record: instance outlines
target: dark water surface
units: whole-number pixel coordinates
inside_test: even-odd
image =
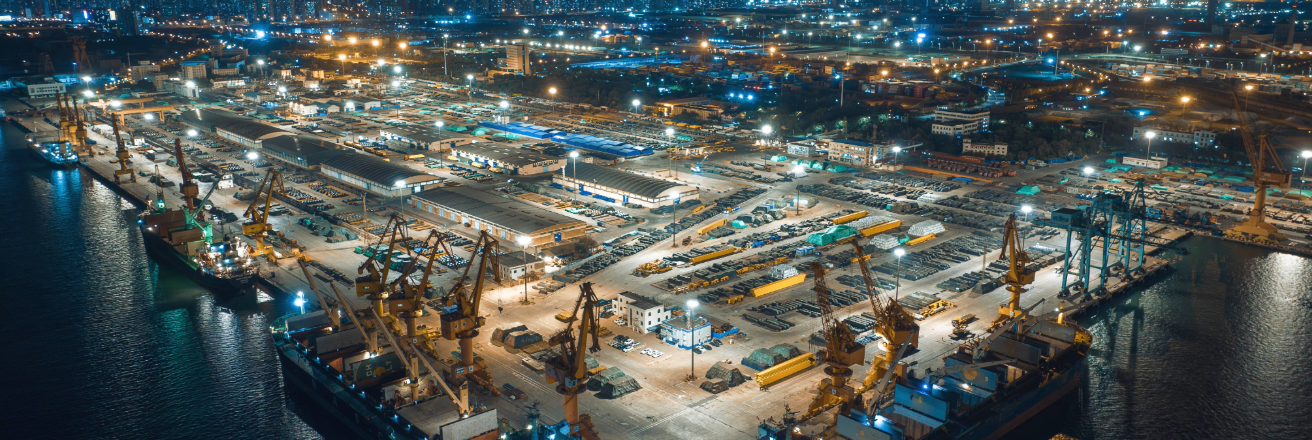
[[[148,260],[134,224],[135,208],[81,171],[49,170],[28,155],[16,130],[6,125],[0,159],[0,268],[3,284],[3,360],[0,364],[0,438],[127,439],[277,439],[350,438],[299,393],[285,389],[266,322],[291,310],[286,299],[216,298],[183,275]],[[1312,261],[1196,237],[1187,244],[1193,250],[1155,283],[1082,319],[1096,335],[1086,384],[1008,437],[1039,440],[1063,433],[1082,439],[1264,439],[1309,438],[1312,432]]]

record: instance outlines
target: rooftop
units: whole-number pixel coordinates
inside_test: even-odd
[[[334,157],[353,153],[341,149],[334,143],[317,137],[302,135],[296,136],[280,136],[263,141],[262,148],[268,153],[275,153],[286,157],[304,160],[309,166],[315,166]]]
[[[391,187],[397,182],[415,183],[439,180],[439,177],[423,173],[386,161],[359,153],[352,153],[331,158],[322,162],[322,165],[336,169],[344,173],[350,174],[369,181],[375,184]]]
[[[581,162],[573,165],[575,169],[565,175],[584,182],[592,182],[598,185],[647,198],[655,199],[672,189],[687,186],[666,180],[643,176],[611,167],[605,167]]]
[[[453,148],[453,150],[483,157],[517,166],[526,166],[547,161],[557,160],[558,158],[532,150],[485,142],[462,145]]]
[[[585,222],[532,205],[515,201],[487,192],[463,186],[430,189],[419,193],[413,197],[463,213],[520,233],[531,234],[541,231],[547,231],[565,227],[586,227]]]
[[[425,143],[436,142],[443,138],[450,139],[460,136],[455,133],[442,133],[442,130],[432,125],[410,125],[406,126],[392,126],[381,129],[386,132],[418,142]]]
[[[508,253],[498,256],[498,261],[502,266],[511,267],[518,267],[523,266],[526,264],[538,262],[542,260],[536,256],[527,253],[521,250]]]
[[[618,294],[625,297],[630,305],[635,308],[645,310],[660,307],[662,304],[652,298],[634,293],[635,292],[625,291]]]

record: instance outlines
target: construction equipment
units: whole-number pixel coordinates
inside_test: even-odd
[[[274,197],[274,190],[283,195],[285,191],[280,173],[271,168],[267,173],[251,203],[243,215],[251,220],[242,224],[242,232],[256,241],[256,246],[254,250],[254,255],[265,255],[271,262],[276,262],[277,258],[271,246],[266,243],[267,234],[274,229],[268,223],[269,208]],[[265,195],[262,210],[260,206],[260,195]]]
[[[489,389],[495,390],[485,369],[474,364],[473,339],[479,334],[478,330],[486,321],[479,313],[485,279],[490,268],[495,282],[500,283],[497,249],[498,242],[484,229],[475,243],[473,253],[462,275],[442,299],[443,308],[440,318],[442,336],[448,340],[458,341],[462,367],[457,368],[456,373],[474,380]],[[465,287],[476,257],[479,265],[472,288]]]
[[[1023,286],[1033,283],[1035,279],[1035,271],[1029,267],[1030,259],[1027,253],[1023,249],[1020,241],[1016,217],[1013,212],[1005,223],[1003,232],[1004,242],[998,259],[1008,261],[1008,270],[1002,277],[1007,291],[1011,293],[1007,305],[999,307],[999,316],[995,321],[995,326],[1009,319],[1017,317],[1022,311],[1020,307],[1020,295],[1027,290]]]
[[[418,364],[423,363],[432,381],[439,385],[456,406],[461,418],[467,417],[470,413],[467,383],[462,384],[458,394],[451,389],[441,377],[439,372],[424,355],[420,348],[413,344],[409,345],[414,356],[407,355],[403,347],[387,327],[383,320],[375,311],[371,310],[372,316],[402,361],[408,374],[408,380],[404,382],[411,390],[411,401],[417,401],[419,396],[420,381]]]
[[[116,155],[119,165],[119,169],[114,171],[114,175],[115,183],[121,183],[121,176],[127,175],[132,182],[136,182],[136,174],[127,166],[130,159],[130,154],[127,149],[120,136],[119,126],[118,121],[111,119],[111,125],[114,133],[116,146]]]
[[[388,298],[389,293],[386,288],[385,282],[388,278],[393,252],[397,243],[407,238],[403,230],[403,224],[399,215],[391,214],[388,222],[379,233],[379,241],[370,247],[378,248],[386,241],[387,249],[381,258],[376,254],[366,259],[356,271],[360,276],[355,279],[356,297],[367,297],[371,303],[371,307],[377,314],[382,315],[387,313],[383,306],[383,302]]]
[[[321,293],[315,284],[313,276],[310,273],[306,263],[307,259],[303,257],[296,260],[301,269],[312,292],[315,296],[321,309],[325,312],[332,325],[333,330],[342,330],[342,323],[337,308],[328,302],[326,297]]]
[[[1265,200],[1268,187],[1287,188],[1291,184],[1292,174],[1283,165],[1264,132],[1254,141],[1246,115],[1239,125],[1241,135],[1248,158],[1253,168],[1254,194],[1254,204],[1248,215],[1248,220],[1224,232],[1224,237],[1231,239],[1269,246],[1277,246],[1287,241],[1286,237],[1275,226],[1265,222]],[[1239,104],[1238,95],[1231,92],[1237,114],[1244,115]]]
[[[194,181],[194,177],[187,167],[184,155],[181,147],[180,140],[175,139],[174,154],[182,181],[180,188],[181,195],[185,203],[185,210],[190,211],[196,208],[196,199],[199,195],[198,184]]]
[[[564,407],[569,430],[568,435],[589,440],[595,440],[599,438],[594,430],[594,426],[588,414],[580,414],[578,406],[579,395],[585,390],[589,374],[585,359],[586,352],[597,352],[601,350],[598,333],[600,300],[592,290],[592,282],[581,284],[581,294],[575,305],[571,318],[564,329],[552,336],[549,340],[550,345],[559,347],[560,355],[546,362],[548,384],[559,382],[557,392],[564,396]],[[574,335],[574,325],[578,322],[578,335]]]
[[[416,319],[423,314],[423,301],[427,290],[431,285],[429,280],[433,272],[434,263],[439,255],[452,254],[452,250],[446,241],[445,235],[433,230],[425,240],[432,243],[428,249],[427,255],[423,255],[427,260],[420,279],[417,283],[412,282],[411,276],[418,268],[418,259],[413,257],[403,270],[401,275],[393,282],[388,295],[389,312],[398,315],[406,324],[406,338],[415,338],[417,334]]]
[[[845,414],[850,410],[856,395],[855,391],[848,382],[853,374],[850,366],[864,363],[865,353],[864,345],[857,343],[855,336],[849,327],[834,316],[834,312],[829,296],[829,290],[825,283],[824,268],[819,262],[812,262],[810,266],[814,277],[814,291],[817,303],[821,311],[821,321],[826,344],[821,356],[826,366],[824,370],[827,377],[820,382],[817,395],[806,412],[800,417],[800,421],[806,421],[833,407],[840,406],[839,413]]]
[[[894,374],[900,375],[905,373],[905,368],[899,365],[900,355],[895,355],[896,349],[906,344],[914,347],[918,346],[917,336],[919,327],[914,318],[896,301],[889,298],[881,298],[876,288],[864,257],[864,250],[858,242],[853,239],[852,244],[858,260],[857,265],[860,269],[864,285],[871,305],[872,311],[876,318],[875,332],[883,338],[884,358],[875,358],[867,375],[856,393],[861,394],[872,389],[875,389],[875,401],[888,391],[886,387],[889,382],[878,380],[882,377],[888,376],[891,370],[897,370]],[[881,385],[877,385],[877,380]]]
[[[78,108],[76,98],[69,94],[57,95],[60,124],[60,141],[69,143],[73,151],[81,155],[89,155],[89,149],[86,142],[87,136],[84,119],[82,113]]]

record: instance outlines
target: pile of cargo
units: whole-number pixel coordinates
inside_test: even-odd
[[[934,153],[934,156],[924,158],[923,164],[928,167],[954,173],[977,175],[990,178],[1011,177],[1016,176],[1017,172],[1010,164],[1003,162],[990,163],[981,158],[972,156],[956,156],[939,153]]]
[[[740,362],[743,365],[758,371],[765,370],[787,360],[800,356],[803,352],[795,346],[785,343],[780,343],[768,349],[757,349],[752,352]]]
[[[791,322],[784,320],[776,316],[768,317],[764,317],[746,312],[742,317],[747,321],[772,331],[778,332],[790,329],[796,325]]]
[[[492,335],[491,342],[493,345],[505,347],[509,349],[521,349],[544,340],[542,336],[536,332],[528,330],[526,326],[520,323],[516,322],[495,329]]]
[[[716,200],[716,207],[709,209],[705,209],[695,213],[680,217],[676,223],[669,224],[664,227],[666,233],[675,233],[687,230],[705,221],[724,213],[738,210],[740,205],[755,197],[765,193],[767,189],[751,187],[739,190],[723,198]],[[661,214],[656,209],[653,213]]]
[[[911,226],[908,231],[911,236],[920,237],[933,234],[939,234],[945,232],[946,230],[941,222],[930,220],[919,222]]]
[[[739,247],[724,244],[701,248],[696,248],[686,252],[677,253],[665,258],[665,260],[679,262],[685,262],[691,264],[696,264],[718,258],[724,257],[741,251]]]
[[[770,386],[809,368],[813,366],[817,363],[817,359],[814,354],[807,352],[787,359],[761,371],[753,376],[758,385],[763,390]]]
[[[807,239],[808,242],[817,246],[826,246],[841,242],[845,240],[856,236],[858,232],[855,228],[847,225],[835,225],[821,232],[810,235]]]
[[[812,194],[837,200],[859,204],[865,206],[896,212],[901,212],[906,209],[907,203],[894,198],[877,195],[862,191],[856,191],[826,184],[812,184],[810,185],[798,185],[798,190],[803,193]]]
[[[897,247],[901,244],[896,236],[889,234],[877,234],[870,240],[869,245],[881,250],[887,251]]]

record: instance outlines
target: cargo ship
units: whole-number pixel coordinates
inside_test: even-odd
[[[150,205],[150,209],[142,213],[138,221],[147,252],[160,263],[168,265],[182,271],[199,284],[218,294],[236,295],[251,290],[258,279],[259,268],[248,244],[236,238],[225,237],[215,242],[212,227],[202,209],[206,201],[188,203],[196,206],[168,208],[160,191]]]
[[[462,388],[452,389],[433,380],[429,368],[450,369],[452,364],[436,360],[427,354],[417,354],[422,360],[412,358],[410,367],[406,366],[408,353],[395,351],[397,339],[389,335],[390,344],[381,344],[376,324],[357,328],[351,312],[333,318],[320,310],[308,313],[283,316],[273,321],[270,328],[285,380],[317,403],[325,412],[344,424],[359,438],[401,440],[494,440],[501,438],[500,421],[494,408],[470,408],[467,397],[463,403],[454,403],[451,397],[468,393]],[[376,322],[361,318],[367,323]]]
[[[958,440],[988,440],[999,439],[1076,388],[1087,372],[1085,361],[1093,338],[1087,329],[1060,318],[1028,317],[1003,327],[994,334],[960,346],[957,351],[944,358],[944,367],[938,372],[928,370],[917,378],[912,370],[894,383],[891,396],[863,411],[858,409],[837,416],[836,434],[852,439]]]
[[[36,158],[40,159],[49,166],[60,169],[71,169],[76,167],[80,161],[79,155],[74,150],[72,142],[62,141],[46,136],[28,135],[27,139],[28,149]]]

